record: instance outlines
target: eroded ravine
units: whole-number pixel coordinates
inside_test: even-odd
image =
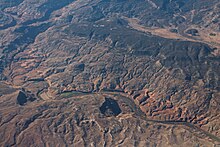
[[[97,96],[102,95],[100,96],[106,97],[110,96],[115,97],[119,97],[117,98],[121,99],[127,103],[133,109],[134,113],[132,116],[133,117],[146,120],[147,122],[151,122],[155,123],[171,125],[176,125],[185,127],[196,136],[203,139],[206,139],[214,143],[220,144],[220,138],[206,131],[191,123],[183,121],[175,121],[170,120],[164,121],[159,120],[149,119],[147,117],[133,101],[130,97],[130,96],[123,92],[121,92],[115,91],[117,92],[110,91],[112,92],[106,91],[102,91],[102,92],[86,93],[80,92],[76,92],[76,96]],[[74,100],[74,97],[70,97],[68,98],[73,98]],[[51,101],[48,99],[47,99],[47,100]],[[42,99],[44,99],[43,97]]]
[[[188,12],[184,12],[182,6],[173,10],[173,0],[166,4],[151,0],[145,1],[109,1],[91,0],[81,1],[66,0],[62,2],[47,0],[37,2],[24,0],[19,0],[10,6],[3,3],[5,8],[5,23],[0,28],[2,38],[1,49],[0,73],[3,73],[1,79],[6,82],[0,83],[0,118],[2,138],[8,138],[0,141],[6,145],[25,146],[26,142],[36,144],[42,141],[44,145],[53,137],[57,138],[55,144],[62,143],[67,146],[73,142],[81,142],[80,146],[89,146],[90,129],[94,129],[91,134],[101,131],[103,136],[97,138],[105,138],[103,142],[107,146],[116,142],[120,145],[128,145],[135,146],[140,142],[141,146],[147,146],[147,144],[141,144],[149,138],[153,138],[150,142],[156,140],[153,136],[157,136],[158,142],[162,141],[171,145],[185,143],[203,145],[203,143],[219,144],[219,69],[219,55],[213,53],[215,49],[205,40],[185,34],[186,30],[194,27],[193,21],[186,25]],[[119,106],[128,104],[128,109],[113,111],[115,102],[114,98],[124,102]],[[197,14],[201,10],[193,10],[192,20],[206,17],[206,13]],[[218,27],[216,23],[206,27],[212,32]],[[152,123],[152,127],[147,129],[139,122]],[[206,4],[216,6],[214,11],[218,13],[218,5],[213,1]],[[122,139],[118,141],[118,136],[114,138],[113,132],[120,132]],[[210,37],[210,31],[205,35],[211,38],[218,38],[218,33]],[[170,27],[175,28],[178,33],[171,32]],[[163,135],[166,129],[165,140],[158,137]],[[198,3],[198,8],[204,4],[197,1],[192,4]],[[127,144],[129,139],[135,139],[133,143]],[[100,114],[99,107],[103,104]],[[174,13],[180,11],[185,14]],[[96,142],[90,146],[96,146]],[[187,3],[182,5],[188,7]],[[135,127],[130,125],[134,123]]]

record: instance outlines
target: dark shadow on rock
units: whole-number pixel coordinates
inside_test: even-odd
[[[35,96],[30,93],[28,93],[24,91],[19,91],[17,98],[17,104],[22,105],[20,106],[24,106],[27,102],[32,102],[36,100],[36,98],[34,97]]]
[[[105,101],[100,108],[101,113],[108,117],[112,116],[116,116],[120,114],[121,112],[121,110],[116,100],[109,98],[105,98]]]
[[[17,104],[21,105],[22,107],[26,102],[27,104],[27,97],[25,93],[21,91],[20,91],[17,97]]]

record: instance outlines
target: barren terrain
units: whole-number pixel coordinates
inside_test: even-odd
[[[220,146],[220,37],[220,2],[216,0],[210,1],[206,0],[200,1],[177,0],[173,1],[161,0],[133,0],[129,1],[117,0],[38,0],[0,0],[0,114],[0,146],[81,146],[156,146],[160,147],[167,146],[198,146],[205,147]]]

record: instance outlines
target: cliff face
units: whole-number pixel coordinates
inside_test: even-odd
[[[203,145],[210,146],[214,144],[219,144],[220,139],[219,129],[220,115],[219,111],[220,97],[220,29],[220,4],[218,0],[208,1],[209,0],[198,1],[178,0],[174,1],[160,0],[132,0],[128,1],[120,0],[76,0],[62,0],[64,1],[38,0],[8,1],[0,0],[0,34],[1,38],[0,51],[0,72],[1,76],[0,89],[0,118],[1,146],[45,145],[54,146],[55,144],[71,146],[73,144],[80,146],[115,146],[119,145],[135,146],[162,145],[170,146]],[[21,90],[26,102],[21,95]],[[18,99],[22,102],[20,106]],[[92,135],[95,131],[96,135]]]

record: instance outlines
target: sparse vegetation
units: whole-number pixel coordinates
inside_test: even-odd
[[[220,96],[219,91],[219,81],[220,77],[219,66],[219,51],[220,47],[218,17],[213,15],[219,13],[218,0],[187,1],[183,0],[65,0],[0,0],[0,133],[0,146],[19,146],[23,147],[30,146],[80,146],[166,146],[216,146],[220,141],[220,116],[218,102]]]
[[[208,35],[212,36],[216,36],[216,34],[215,33],[211,33]]]
[[[74,97],[75,96],[79,96],[81,93],[82,95],[82,93],[75,91],[71,91],[69,92],[65,92],[61,93],[61,97],[66,98]]]

